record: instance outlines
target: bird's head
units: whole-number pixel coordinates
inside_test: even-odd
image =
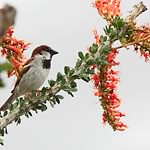
[[[43,58],[47,59],[51,59],[53,55],[59,54],[58,53],[58,52],[54,50],[50,47],[46,45],[42,45],[38,47],[33,50],[31,58],[32,57],[33,58],[37,56],[37,55],[41,55]]]

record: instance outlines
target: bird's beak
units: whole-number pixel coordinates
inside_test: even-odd
[[[54,55],[58,54],[58,52],[54,50],[53,51],[52,49],[51,54]]]

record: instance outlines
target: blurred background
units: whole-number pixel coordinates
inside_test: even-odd
[[[120,111],[124,112],[127,116],[122,120],[129,125],[127,130],[123,132],[114,132],[109,125],[104,126],[102,123],[102,109],[97,98],[93,94],[93,85],[82,82],[78,82],[79,86],[79,91],[76,93],[74,98],[65,95],[65,98],[60,105],[56,105],[55,108],[50,108],[45,112],[33,115],[33,117],[29,119],[23,117],[21,125],[17,127],[13,124],[9,126],[8,131],[9,134],[4,137],[5,141],[5,146],[1,147],[2,150],[25,150],[29,149],[38,150],[44,149],[45,150],[98,150],[129,150],[134,149],[139,150],[143,149],[146,150],[150,149],[150,145],[149,141],[150,137],[150,116],[150,87],[150,62],[145,63],[143,58],[136,54],[131,47],[129,50],[121,49],[118,58],[121,64],[118,68],[120,72],[119,76],[121,81],[118,87],[118,93],[122,100]],[[65,65],[74,66],[77,58],[78,51],[85,51],[94,41],[92,30],[96,28],[100,34],[103,34],[103,28],[107,23],[100,17],[97,12],[92,6],[92,0],[63,0],[59,1],[45,0],[0,0],[1,7],[5,3],[13,5],[18,10],[15,27],[15,36],[18,38],[32,43],[28,50],[25,53],[26,57],[29,58],[33,48],[45,43],[60,52],[52,61],[52,68],[48,79],[55,79],[56,74],[58,71],[62,72]],[[15,80],[14,78],[8,78],[4,73],[5,83],[6,85],[4,89],[0,89],[0,104],[8,98],[13,87]],[[138,17],[137,21],[140,25],[150,23],[150,0],[143,0],[144,4],[147,6],[148,10]],[[121,7],[123,16],[127,15],[128,11],[132,10],[132,6],[141,1],[137,0],[122,0]],[[45,86],[48,84],[45,81]]]

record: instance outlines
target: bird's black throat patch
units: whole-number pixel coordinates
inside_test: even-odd
[[[43,62],[43,68],[46,69],[50,69],[51,63],[51,59],[44,59]]]

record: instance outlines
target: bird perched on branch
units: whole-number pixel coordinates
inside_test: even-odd
[[[0,107],[0,111],[5,111],[8,107],[8,105],[12,103],[17,97],[24,95],[33,91],[39,89],[46,79],[49,73],[51,66],[51,62],[53,55],[58,54],[58,52],[54,50],[50,47],[45,45],[41,45],[33,50],[31,57],[24,65],[19,77],[18,78],[15,84],[14,88],[11,93],[13,93],[12,94],[4,104]]]

